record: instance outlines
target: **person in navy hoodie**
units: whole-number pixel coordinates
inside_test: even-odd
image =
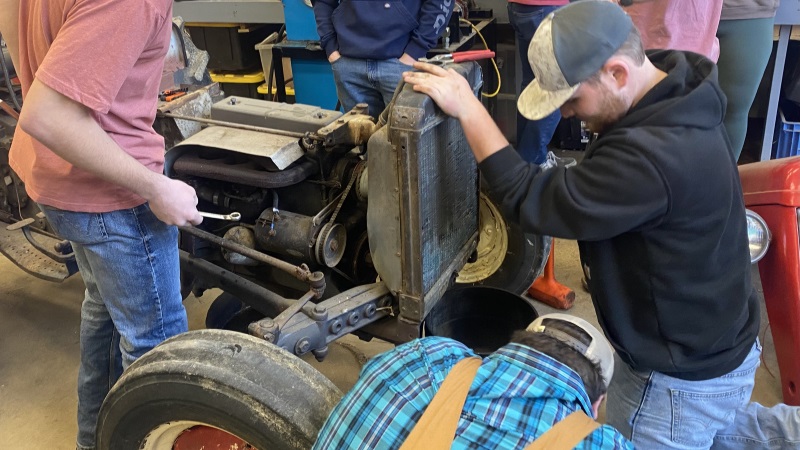
[[[404,71],[409,70],[414,61],[425,56],[428,50],[437,44],[438,37],[446,30],[456,0],[316,0],[314,10],[320,42],[331,64],[338,96],[345,111],[352,109],[357,103],[367,103],[370,116],[377,117],[389,103]]]

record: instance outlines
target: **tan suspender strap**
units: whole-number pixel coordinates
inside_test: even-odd
[[[467,397],[470,386],[481,364],[481,359],[472,357],[461,360],[451,369],[440,388],[418,422],[412,430],[399,450],[447,450],[451,448],[462,410]]]
[[[562,420],[557,423],[533,442],[526,446],[524,450],[571,450],[587,436],[601,425],[589,417],[582,411],[579,410],[572,413]]]

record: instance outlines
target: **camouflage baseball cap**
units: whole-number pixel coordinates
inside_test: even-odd
[[[605,0],[582,0],[568,4],[547,16],[536,31],[528,48],[528,59],[536,78],[523,90],[518,100],[518,109],[522,115],[531,120],[542,119],[561,107],[574,93],[582,82],[602,68],[605,63],[625,42],[634,26],[630,17],[616,3]]]

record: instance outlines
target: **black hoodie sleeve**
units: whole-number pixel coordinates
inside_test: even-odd
[[[524,162],[515,150],[509,146],[485,159],[479,166],[490,187],[490,195],[499,204],[508,219],[519,223],[526,232],[585,241],[607,239],[626,232],[657,224],[668,210],[669,193],[662,175],[640,152],[627,151],[623,145],[615,146],[606,145],[576,166],[569,168],[555,168],[542,171],[537,165]]]

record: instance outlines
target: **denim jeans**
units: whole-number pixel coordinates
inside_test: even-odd
[[[517,87],[517,98],[524,88],[535,78],[528,59],[528,48],[534,34],[545,17],[551,12],[559,8],[558,6],[534,6],[508,2],[508,9],[509,22],[515,31],[520,61],[522,78],[521,85]],[[557,110],[548,116],[542,119],[534,121],[528,120],[517,111],[517,138],[516,149],[524,160],[531,163],[541,164],[545,161],[548,150],[548,144],[552,139],[561,117],[560,111]]]
[[[95,445],[95,431],[99,409],[106,395],[123,370],[136,359],[166,339],[189,329],[186,312],[183,306],[179,283],[179,259],[177,245],[177,229],[158,220],[150,210],[148,204],[134,208],[104,213],[83,213],[66,211],[40,205],[55,232],[72,243],[77,263],[86,288],[81,310],[80,343],[81,358],[78,379],[78,449],[92,449]]]
[[[369,107],[369,114],[376,119],[392,99],[394,92],[402,77],[403,72],[413,70],[411,66],[406,65],[398,59],[378,60],[349,58],[342,56],[331,65],[338,96],[344,111],[348,111],[359,103],[366,103]]]
[[[634,370],[616,356],[614,375],[609,388],[606,410],[607,423],[613,426],[632,441],[637,449],[771,449],[800,448],[800,408],[781,404],[770,409],[749,401],[761,352],[761,345],[757,340],[751,351],[741,365],[730,373],[710,380],[692,381],[674,378],[658,372]]]

